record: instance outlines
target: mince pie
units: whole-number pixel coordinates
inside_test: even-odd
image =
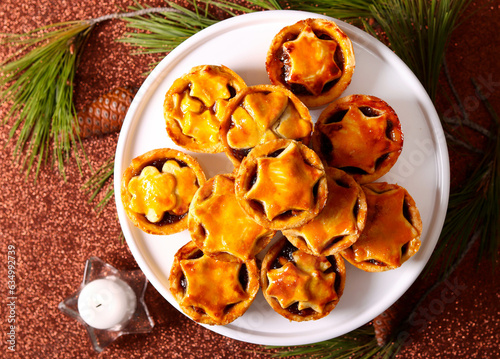
[[[190,203],[196,191],[206,180],[205,175],[198,162],[192,157],[177,150],[165,148],[150,151],[133,159],[130,165],[123,174],[121,184],[121,197],[126,214],[135,226],[150,234],[172,234],[187,229],[187,215]]]
[[[399,118],[393,109],[385,102],[377,97],[365,95],[351,95],[337,100],[331,104],[321,113],[315,126],[312,140],[314,149],[319,155],[327,166],[339,168],[350,174],[360,183],[367,183],[372,182],[386,174],[396,162],[402,150],[403,144],[403,135]]]
[[[344,260],[340,254],[325,256],[315,256],[299,250],[283,237],[266,254],[262,263],[261,274],[261,285],[264,296],[267,301],[276,312],[288,319],[294,321],[302,321],[315,320],[325,317],[336,307],[343,293],[346,275]]]
[[[205,254],[198,248],[194,242],[190,241],[176,253],[169,277],[170,291],[184,313],[197,322],[212,325],[224,325],[233,321],[245,313],[254,300],[259,288],[259,272],[255,260],[250,260],[243,263],[220,261],[216,260]]]
[[[291,90],[305,104],[309,107],[316,107],[324,105],[339,97],[350,83],[355,67],[355,57],[351,41],[345,33],[331,20],[310,18],[298,22],[281,30],[273,39],[266,58],[266,68],[271,84],[283,86]]]
[[[308,144],[312,133],[313,127],[312,119],[306,106],[300,102],[298,98],[289,91],[281,87],[269,85],[258,85],[245,88],[236,95],[230,102],[220,128],[220,138],[224,146],[224,150],[231,161],[237,167],[245,156],[257,145],[270,140],[283,138],[296,140]]]
[[[319,215],[301,227],[285,230],[284,229],[283,233],[293,245],[301,250],[314,255],[330,255],[338,253],[352,245],[359,237],[365,225],[367,208],[365,195],[360,185],[351,176],[340,170],[335,168],[330,167],[326,169],[328,189],[328,199],[324,208]]]
[[[242,78],[226,66],[203,65],[192,68],[190,72],[175,80],[165,96],[164,105],[164,114],[167,132],[171,139],[178,145],[191,151],[213,153],[224,152],[219,139],[219,129],[221,120],[229,100],[234,97],[237,92],[246,87],[245,83]]]
[[[326,202],[328,193],[326,177],[324,167],[316,153],[305,145],[297,141],[281,139],[270,141],[255,147],[242,162],[238,170],[235,186],[236,196],[244,211],[250,215],[256,222],[269,229],[280,230],[301,226],[316,216],[323,208]]]
[[[234,176],[230,174],[221,174],[211,178],[203,185],[195,195],[190,206],[188,218],[188,226],[192,239],[204,253],[216,259],[220,260],[244,262],[253,258],[268,245],[276,231],[268,230],[257,223],[242,210],[236,199],[234,187]]]
[[[365,194],[368,207],[366,225],[359,239],[350,247],[342,252],[343,257],[353,265],[367,272],[379,272],[398,268],[418,251],[421,243],[420,238],[422,231],[422,224],[419,212],[413,199],[403,187],[397,185],[381,182],[362,185]]]

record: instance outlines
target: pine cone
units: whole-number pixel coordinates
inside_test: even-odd
[[[135,94],[135,91],[127,88],[118,87],[101,96],[92,102],[92,104],[77,113],[77,123],[74,129],[77,134],[82,138],[88,138],[92,136],[100,136],[119,131],[124,120],[125,116]]]

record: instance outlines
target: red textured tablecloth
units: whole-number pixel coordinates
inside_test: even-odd
[[[58,310],[58,303],[75,292],[82,279],[85,261],[91,256],[97,256],[120,269],[136,269],[137,265],[128,247],[119,237],[121,233],[113,201],[98,216],[80,187],[92,173],[86,164],[81,175],[72,160],[67,168],[67,182],[56,171],[44,167],[35,185],[31,176],[26,180],[20,166],[11,161],[15,141],[8,141],[11,122],[0,128],[0,297],[0,328],[2,337],[0,352],[2,357],[35,358],[82,358],[99,356],[91,347],[84,328]],[[422,303],[418,325],[412,326],[410,343],[398,355],[403,358],[499,358],[500,354],[499,280],[488,261],[475,265],[476,248],[473,248],[449,280],[460,288],[454,301],[436,304],[446,288],[446,283],[439,287]],[[108,358],[240,358],[265,357],[263,347],[226,338],[198,325],[173,308],[152,286],[147,286],[146,301],[155,322],[154,330],[149,334],[123,336],[100,356]],[[483,89],[496,109],[500,111],[500,82],[498,37],[500,12],[497,1],[481,0],[472,3],[463,22],[456,30],[451,40],[447,56],[450,73],[461,96],[468,99],[468,110],[474,120],[489,127],[489,116],[475,98],[470,80],[472,76],[485,80]],[[108,21],[97,26],[87,45],[76,77],[75,102],[78,109],[116,86],[140,86],[149,63],[157,59],[146,56],[132,56],[130,48],[114,41],[126,31],[122,21]],[[23,33],[40,26],[61,21],[94,18],[134,5],[132,0],[95,1],[1,0],[0,5],[0,32]],[[15,248],[16,261],[15,338],[15,352],[8,351],[9,315],[11,309],[7,285],[8,248]],[[118,135],[114,134],[106,137],[84,140],[83,145],[91,165],[96,169],[114,152]],[[463,183],[473,168],[476,159],[451,151],[452,185],[457,186]],[[0,62],[13,50],[0,46]],[[162,1],[141,1],[152,6],[165,6]],[[4,118],[9,106],[4,104],[0,108],[0,119]],[[424,288],[432,284],[418,280],[415,287]],[[473,138],[479,144],[484,141],[479,135]],[[447,105],[441,104],[443,112]]]

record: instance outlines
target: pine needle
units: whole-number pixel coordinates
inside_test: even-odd
[[[104,164],[100,166],[84,184],[82,187],[82,189],[86,195],[90,195],[87,203],[92,203],[113,176],[114,172],[114,155],[110,156]],[[114,194],[114,190],[113,186],[109,186],[104,196],[97,204],[94,208],[99,214],[100,212],[112,198]]]
[[[458,20],[471,0],[417,0],[413,1],[399,0],[381,0],[373,3],[370,8],[374,18],[381,26],[388,40],[390,48],[406,63],[419,79],[434,102],[435,96],[445,52],[452,32],[457,26]]]
[[[317,0],[313,1],[291,0],[286,2],[290,9],[318,13],[355,24],[360,23],[360,19],[364,19],[372,17],[370,6],[377,2],[377,0],[353,0],[349,1],[341,0]]]
[[[171,51],[188,38],[200,31],[219,22],[221,19],[216,16],[213,10],[219,10],[226,16],[232,17],[242,13],[249,13],[264,9],[280,9],[279,4],[274,0],[252,0],[248,1],[249,7],[232,3],[224,0],[215,1],[209,0],[203,0],[199,1],[188,1],[191,9],[180,6],[172,2],[166,2],[173,11],[163,12],[156,14],[150,14],[146,16],[138,16],[125,19],[128,28],[133,29],[133,32],[128,32],[121,38],[117,40],[135,47],[137,49],[132,53],[141,55],[150,54],[166,54]],[[129,8],[135,11],[139,11],[146,8],[140,5]],[[151,68],[157,65],[157,62],[149,64]]]
[[[478,164],[475,170],[462,188],[450,195],[446,218],[438,244],[427,266],[426,273],[439,265],[441,276],[463,252],[474,234],[479,233],[479,246],[478,261],[488,254],[491,262],[495,264],[498,257],[498,251],[500,247],[500,236],[499,229],[500,207],[499,201],[500,197],[499,189],[500,183],[500,165],[499,161],[500,151],[500,130],[499,117],[489,102],[483,95],[478,85],[472,80],[476,91],[491,116],[495,129],[495,136],[489,138],[489,143],[484,154]]]
[[[401,348],[401,343],[396,341],[382,347],[378,345],[375,336],[373,325],[365,325],[346,334],[336,338],[307,345],[292,347],[285,346],[283,347],[269,346],[265,347],[270,350],[277,350],[270,356],[274,358],[286,358],[290,357],[314,359],[363,359],[367,358],[384,359],[394,357]]]
[[[51,140],[55,143],[52,161],[56,160],[60,172],[64,177],[64,163],[70,155],[72,147],[79,167],[80,163],[76,145],[80,141],[73,135],[72,126],[76,112],[73,103],[73,82],[81,48],[87,39],[92,27],[87,21],[73,21],[41,27],[22,35],[7,34],[0,40],[2,44],[19,47],[17,52],[0,64],[0,103],[13,103],[2,124],[4,125],[14,118],[15,120],[9,134],[9,141],[18,134],[13,156],[15,161],[21,161],[27,178],[34,165],[36,169],[35,182],[42,165],[48,161]],[[24,54],[31,47],[30,51]]]

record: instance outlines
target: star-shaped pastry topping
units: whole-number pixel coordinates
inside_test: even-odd
[[[287,230],[287,234],[289,233],[295,236],[302,237],[305,239],[309,247],[313,249],[316,253],[321,253],[331,240],[338,237],[357,233],[356,220],[353,210],[358,198],[356,189],[350,187],[348,188],[338,185],[333,179],[328,179],[328,199],[324,208],[320,214],[308,223],[298,228]]]
[[[254,253],[254,249],[258,239],[271,232],[259,225],[248,216],[241,208],[237,201],[234,191],[234,182],[228,178],[223,176],[217,176],[214,181],[213,186],[213,194],[204,201],[195,206],[192,210],[192,214],[202,223],[205,230],[206,238],[204,243],[204,247],[209,248],[211,252],[226,252],[234,255],[244,261],[248,260]]]
[[[223,316],[227,306],[233,304],[246,300],[248,297],[239,280],[239,272],[242,264],[231,262],[217,261],[206,255],[196,259],[181,260],[180,264],[187,281],[187,285],[185,295],[180,304],[184,306],[191,306],[198,307],[204,310],[208,315],[216,320]]]
[[[295,142],[291,142],[285,150],[278,157],[265,157],[257,159],[257,179],[255,185],[243,196],[248,200],[257,200],[263,205],[267,218],[272,221],[276,216],[290,210],[307,210],[314,207],[314,198],[313,189],[320,178],[324,176],[324,171],[318,169],[306,163],[300,151]]]
[[[176,184],[176,179],[171,173],[160,173],[156,167],[148,166],[142,170],[140,175],[132,178],[128,184],[128,190],[132,196],[130,203],[130,209],[137,213],[145,214],[148,220],[154,223],[160,220],[165,212],[169,211],[175,207],[177,200],[174,192]]]
[[[231,94],[228,88],[229,80],[227,77],[217,74],[215,70],[208,66],[206,66],[203,70],[190,76],[190,95],[201,100],[206,107],[212,107],[217,99],[230,99]]]
[[[384,114],[374,117],[367,117],[355,106],[351,106],[340,123],[333,122],[329,124],[323,125],[322,132],[330,139],[333,146],[333,157],[329,165],[339,168],[348,167],[356,167],[361,169],[367,173],[374,173],[377,159],[383,155],[400,149],[401,145],[390,140],[386,135],[387,125],[386,115]]]
[[[300,251],[295,251],[293,254],[295,264],[280,258],[280,262],[285,262],[281,268],[269,270],[267,274],[269,282],[266,294],[277,299],[281,306],[285,308],[298,301],[298,310],[310,308],[318,312],[322,313],[326,304],[338,298],[334,288],[335,277],[335,273],[324,274],[324,271],[330,267],[331,265],[325,257],[318,257],[310,255]]]
[[[401,265],[401,247],[419,235],[418,231],[412,226],[404,216],[403,211],[403,207],[405,192],[403,188],[399,188],[379,194],[374,194],[369,191],[365,191],[368,209],[366,225],[360,237],[352,246],[356,261],[359,262],[370,260],[374,260],[391,266],[398,267]]]
[[[284,42],[283,47],[284,52],[289,56],[290,68],[285,79],[289,83],[296,83],[305,86],[308,91],[314,95],[320,95],[325,84],[342,76],[342,71],[337,65],[334,60],[335,51],[338,45],[334,40],[319,39],[308,24],[295,40]]]
[[[186,113],[181,124],[182,130],[184,134],[193,138],[202,143],[217,143],[219,140],[219,130],[220,122],[210,110],[206,110],[201,113],[190,112]]]

